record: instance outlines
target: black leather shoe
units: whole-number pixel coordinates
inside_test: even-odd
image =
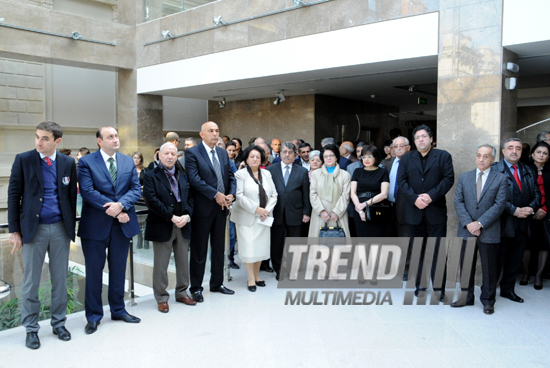
[[[414,293],[414,294],[417,298],[419,293],[421,291],[427,291],[427,289],[425,288],[417,288]]]
[[[269,266],[262,266],[260,267],[260,271],[264,271],[269,273],[273,273],[274,271],[274,269],[268,265]]]
[[[101,322],[88,322],[85,327],[85,333],[88,334],[92,334],[97,331],[97,328],[100,323]]]
[[[28,332],[26,338],[26,346],[27,348],[35,350],[39,348],[40,346],[40,341],[37,332]]]
[[[500,296],[511,300],[512,301],[520,303],[524,303],[524,300],[517,295],[516,296],[515,292],[510,292],[508,293],[501,293]]]
[[[519,285],[524,286],[528,285],[528,281],[526,281],[520,280],[519,283]]]
[[[240,266],[233,261],[232,260],[229,264],[229,268],[234,269],[240,269]]]
[[[142,320],[139,318],[129,314],[126,314],[119,317],[116,317],[112,316],[111,319],[114,320],[121,320],[127,323],[138,323]]]
[[[276,276],[276,279],[278,282],[280,277],[278,273]]]
[[[540,285],[534,284],[534,289],[537,290],[541,290],[543,289],[543,285],[542,284]]]
[[[473,306],[474,304],[474,302],[473,301],[464,303],[457,301],[456,301],[451,304],[452,309],[453,308],[460,308],[466,306]]]
[[[490,315],[494,313],[494,306],[490,305],[485,305],[487,306],[484,306],[483,310],[484,314]]]
[[[266,285],[265,281],[263,280],[259,281],[257,281],[255,282],[256,286],[265,287]]]
[[[69,331],[63,326],[60,327],[54,328],[53,329],[53,334],[58,336],[59,339],[63,341],[67,341],[71,340],[71,335]]]
[[[248,285],[248,282],[247,284],[248,290],[252,292],[255,292],[257,290],[256,285],[251,285],[253,286]]]
[[[223,294],[230,295],[234,294],[235,292],[232,290],[227,288],[223,285],[220,286],[216,288],[210,288],[210,291],[213,292],[219,292]]]
[[[202,291],[196,291],[191,294],[191,296],[196,302],[201,303],[204,301],[203,294],[202,296]]]

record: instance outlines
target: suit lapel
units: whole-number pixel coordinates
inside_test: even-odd
[[[166,176],[166,175],[162,169],[159,168],[154,170],[158,170],[155,174],[162,184],[170,191],[172,191],[172,189],[167,177]]]
[[[480,202],[487,191],[492,182],[494,181],[496,173],[495,174],[494,170],[490,170],[489,174],[484,186],[483,187],[479,202]],[[474,175],[475,177],[475,174]],[[475,180],[474,181],[475,183]]]
[[[299,170],[296,167],[295,168],[293,163],[291,166],[291,172],[289,176],[288,183],[289,183],[295,178],[297,174],[295,173]],[[297,164],[296,166],[298,166]]]
[[[198,149],[201,154],[202,155],[204,160],[206,160],[206,161],[211,169],[214,173],[215,175],[215,171],[210,158],[209,153],[210,152],[207,152],[203,144],[201,142]]]
[[[438,152],[432,148],[429,153],[428,159],[426,163],[424,173],[428,171],[429,169],[437,159],[439,155],[438,156],[439,152]]]
[[[44,189],[44,183],[41,165],[41,160],[40,155],[35,149],[35,154],[31,161],[31,164],[34,170],[38,180],[42,189]]]
[[[417,167],[420,172],[423,172],[422,167],[421,160],[421,156],[419,152],[418,151],[415,151],[411,152],[411,160],[416,167]]]

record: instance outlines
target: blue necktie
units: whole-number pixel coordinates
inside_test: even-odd
[[[397,180],[397,176],[398,168],[400,160],[396,158],[394,163],[392,166],[390,174],[390,187],[388,195],[388,199],[392,202],[395,202],[396,196],[398,191]]]

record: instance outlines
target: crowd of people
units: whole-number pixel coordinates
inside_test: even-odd
[[[333,234],[346,237],[371,237],[392,236],[437,239],[433,259],[437,260],[441,238],[447,235],[447,194],[455,182],[452,158],[447,151],[436,148],[431,129],[424,124],[413,129],[414,151],[407,137],[396,135],[380,149],[371,142],[335,142],[334,138],[324,138],[318,151],[300,139],[284,142],[276,138],[268,144],[263,137],[255,137],[245,149],[240,138],[220,137],[219,127],[213,121],[202,124],[199,142],[193,138],[185,138],[185,151],[178,151],[180,139],[177,133],[169,132],[149,165],[145,167],[142,153],[134,152],[130,157],[119,153],[120,143],[117,131],[112,127],[101,127],[95,136],[100,150],[92,153],[83,147],[78,153],[78,169],[73,160],[55,149],[62,141],[63,129],[53,121],[37,125],[34,150],[16,155],[7,192],[10,242],[14,244],[12,254],[21,249],[25,270],[22,291],[22,323],[27,333],[26,346],[32,349],[40,348],[38,317],[40,306],[37,291],[46,251],[52,278],[52,329],[61,340],[68,341],[72,337],[65,327],[66,279],[70,241],[75,239],[75,222],[78,201],[81,220],[78,230],[86,263],[85,333],[95,333],[103,317],[102,294],[102,272],[107,260],[109,269],[108,300],[112,319],[139,324],[140,319],[128,313],[124,306],[124,282],[130,239],[138,235],[138,248],[152,242],[154,256],[153,289],[159,312],[169,313],[168,264],[173,253],[176,267],[175,301],[191,306],[203,302],[203,283],[209,243],[211,248],[209,291],[229,295],[235,292],[223,285],[226,223],[230,213],[229,237],[230,241],[229,267],[237,269],[236,251],[247,272],[247,289],[252,292],[267,285],[259,271],[275,272],[276,280],[280,278],[285,237],[319,237],[323,229],[337,229]],[[550,132],[542,132],[530,153],[517,138],[508,138],[502,146],[502,160],[495,162],[497,149],[487,143],[476,148],[475,169],[461,174],[456,185],[454,204],[459,223],[457,235],[465,239],[476,237],[476,250],[468,285],[452,308],[474,305],[474,276],[478,250],[482,267],[481,300],[485,314],[493,314],[500,274],[500,296],[519,303],[525,302],[515,292],[516,280],[523,269],[519,285],[527,285],[534,275],[534,289],[540,290],[550,246],[550,231],[545,194],[550,192]],[[149,210],[143,237],[134,208],[141,197]],[[422,260],[416,277],[416,295],[427,292],[420,285]],[[433,285],[441,301],[446,299],[444,285]],[[435,260],[430,271],[433,280],[436,266]],[[425,241],[420,256],[424,258]]]

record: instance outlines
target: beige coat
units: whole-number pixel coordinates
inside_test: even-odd
[[[236,199],[232,207],[231,220],[236,224],[252,226],[260,216],[255,212],[259,205],[259,187],[250,175],[246,168],[236,171],[235,176],[237,185],[236,194]],[[277,201],[277,192],[272,179],[271,173],[261,168],[262,184],[267,196],[267,203],[265,208],[269,213],[269,217],[273,217],[272,213]]]
[[[321,173],[328,173],[324,163],[321,168],[312,172],[311,175],[310,198],[312,209],[309,232],[308,237],[318,237],[320,228],[326,225],[320,214],[325,209],[329,215],[333,212],[339,217],[338,223],[344,230],[347,237],[350,237],[347,211],[350,195],[350,185],[351,177],[349,173],[340,169],[338,163],[333,174],[339,183],[342,190],[339,199],[333,208],[329,202],[320,198],[318,194],[318,183],[322,182],[321,177]],[[327,226],[335,226],[336,222],[330,220]]]

